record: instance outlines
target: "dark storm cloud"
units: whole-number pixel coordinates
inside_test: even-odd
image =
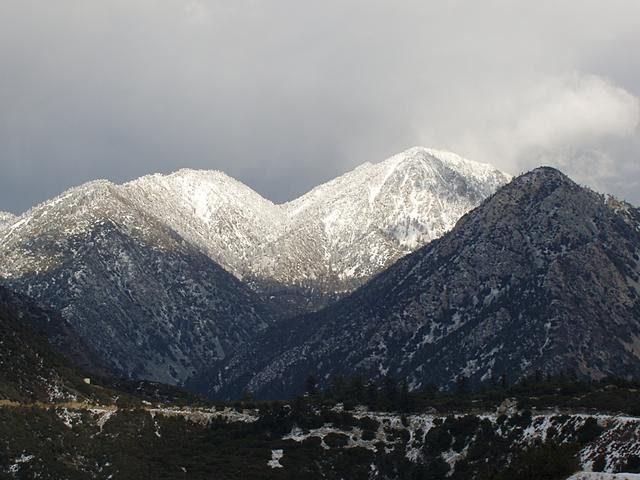
[[[376,161],[416,144],[452,150],[474,160],[489,162],[514,174],[545,162],[559,166],[581,182],[639,203],[640,159],[639,124],[640,67],[631,56],[640,39],[640,1],[415,1],[348,0],[319,2],[238,0],[232,2],[171,0],[77,1],[4,0],[0,7],[0,209],[19,211],[88,179],[105,178],[120,182],[151,172],[167,172],[182,167],[221,169],[276,201],[284,201],[363,162]]]

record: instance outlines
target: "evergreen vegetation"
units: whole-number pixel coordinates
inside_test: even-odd
[[[577,380],[572,374],[563,374],[552,376],[532,375],[512,384],[503,375],[495,382],[489,382],[472,387],[459,380],[455,391],[441,391],[436,385],[429,385],[424,388],[410,391],[406,382],[386,376],[381,383],[367,382],[359,377],[345,378],[341,376],[330,378],[325,389],[319,388],[317,380],[312,375],[307,378],[303,395],[323,404],[343,403],[345,410],[350,410],[356,405],[363,405],[371,410],[416,413],[434,411],[442,413],[470,411],[484,411],[496,409],[506,398],[513,398],[522,409],[584,411],[607,413],[622,413],[640,417],[640,382],[614,378],[608,378],[590,382]]]

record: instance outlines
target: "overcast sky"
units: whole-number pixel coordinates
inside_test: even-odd
[[[0,5],[0,210],[19,212],[74,185],[100,177],[122,182],[150,172],[169,172],[182,167],[221,169],[275,201],[285,201],[366,161],[376,162],[416,144],[446,149],[516,174],[542,164],[557,166],[581,183],[640,204],[640,0],[431,1],[329,0],[314,2],[299,0],[54,0],[1,0]]]

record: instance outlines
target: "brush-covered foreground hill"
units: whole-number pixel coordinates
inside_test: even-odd
[[[236,406],[243,411],[224,405],[179,405],[166,398],[160,401],[153,385],[136,387],[134,395],[84,382],[83,378],[40,336],[27,326],[33,306],[24,311],[3,306],[0,312],[0,478],[81,479],[295,479],[303,475],[308,479],[373,478],[396,480],[408,478],[430,478],[434,480],[529,480],[533,471],[538,477],[562,480],[579,469],[610,472],[631,471],[640,467],[640,419],[623,415],[538,412],[516,408],[512,401],[510,411],[494,413],[491,407],[499,397],[487,397],[481,405],[468,395],[457,398],[407,397],[408,403],[383,386],[373,397],[402,408],[403,413],[367,411],[363,406],[346,412],[343,406],[319,395],[287,404],[280,402]],[[637,411],[637,389],[619,389],[614,385],[590,386],[581,394],[570,385],[565,386],[572,393],[563,401],[575,402],[576,395],[583,398],[582,403],[604,398],[623,399]],[[422,413],[416,408],[418,400],[432,402],[441,407],[451,401],[463,406],[464,414]],[[520,394],[519,401],[545,402],[539,395],[529,398]],[[613,402],[606,402],[607,410],[616,411]],[[145,394],[149,388],[154,392],[149,398]],[[563,398],[552,389],[557,401]]]
[[[5,478],[38,478],[48,480],[122,479],[259,480],[298,479],[302,477],[312,480],[369,479],[392,480],[420,479],[441,480],[564,480],[578,470],[614,472],[635,471],[640,463],[640,422],[638,418],[607,415],[537,413],[522,410],[505,416],[487,412],[462,415],[404,414],[358,410],[349,412],[299,403],[294,405],[265,405],[258,411],[236,412],[232,410],[159,408],[105,410],[99,407],[82,410],[67,408],[48,409],[0,407],[0,477]]]
[[[429,384],[452,385],[461,377],[472,383],[493,380],[505,375],[511,380],[536,371],[547,373],[569,370],[582,377],[599,378],[606,375],[640,377],[640,210],[580,187],[556,169],[542,167],[520,176],[461,219],[451,232],[393,265],[350,296],[323,311],[274,326],[221,365],[192,382],[192,386],[211,395],[237,397],[246,389],[261,398],[282,398],[301,391],[306,375],[314,374],[324,383],[330,376],[359,374],[368,379],[389,375],[408,379],[411,389]]]

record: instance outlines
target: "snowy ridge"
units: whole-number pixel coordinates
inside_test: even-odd
[[[124,376],[154,380],[172,384],[180,383],[211,361],[222,358],[271,321],[271,314],[251,291],[158,218],[141,209],[124,188],[100,179],[69,190],[61,195],[28,211],[0,233],[0,275],[8,286],[61,313],[108,368]]]
[[[204,171],[184,169],[169,175],[156,174],[143,177],[123,185],[122,189],[139,208],[161,219],[186,239],[198,246],[215,261],[239,278],[246,274],[250,257],[262,243],[275,240],[283,226],[279,208],[243,184],[219,171]]]
[[[459,218],[510,180],[509,176],[488,165],[465,160],[455,154],[419,147],[415,147],[376,164],[365,164],[348,173],[314,189],[300,198],[285,204],[290,222],[289,230],[296,233],[284,239],[290,254],[285,258],[294,258],[297,263],[315,265],[312,272],[297,271],[289,278],[280,278],[282,282],[304,283],[304,277],[325,278],[347,291],[379,272],[401,257],[449,231]],[[301,255],[311,256],[315,261],[309,262]],[[314,250],[305,250],[305,246],[314,246]]]

